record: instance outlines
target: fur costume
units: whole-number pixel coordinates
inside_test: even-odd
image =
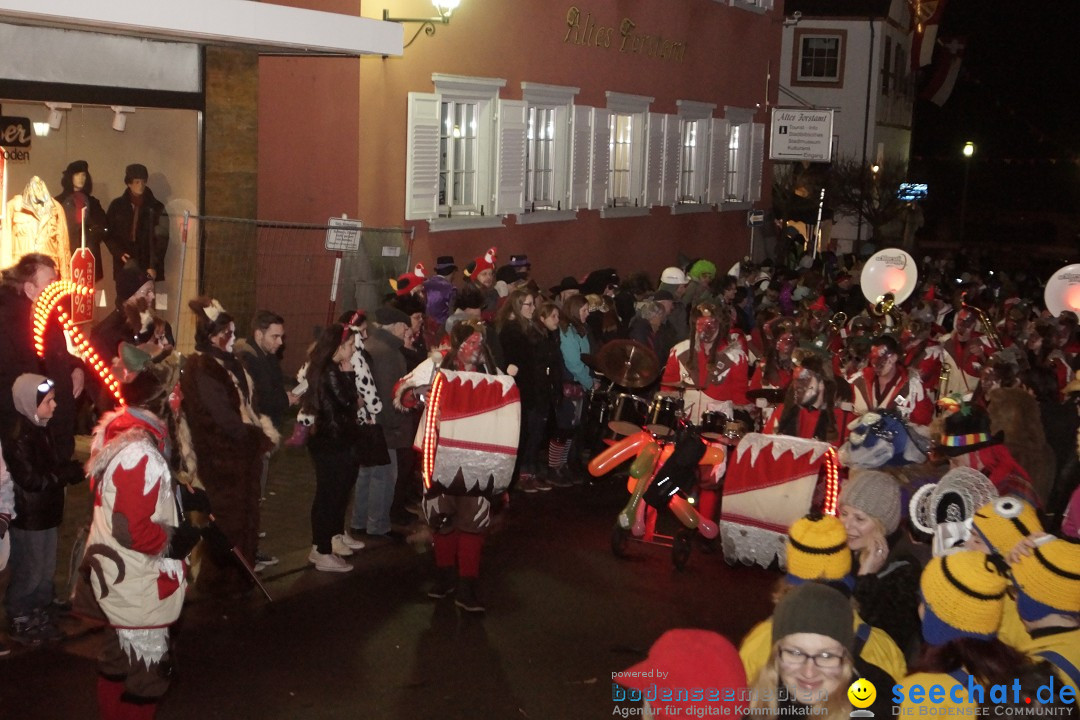
[[[181,380],[184,410],[198,464],[198,475],[210,498],[217,524],[225,535],[248,560],[254,559],[258,537],[260,481],[263,456],[277,444],[279,436],[269,419],[252,410],[250,392],[242,393],[236,379],[210,353],[197,353],[187,358]],[[247,579],[241,577],[239,568],[226,558],[214,558],[208,554],[204,559],[198,581],[200,586],[226,592],[246,586]],[[253,387],[250,378],[246,378],[248,388]]]
[[[51,196],[44,181],[34,175],[25,187],[21,195],[15,196],[8,202],[0,239],[0,267],[12,267],[24,255],[37,252],[46,255],[54,260],[61,279],[71,280],[70,254],[67,224],[63,209]]]
[[[1045,503],[1050,491],[1055,471],[1055,459],[1053,451],[1047,442],[1037,401],[1025,390],[1018,388],[997,388],[988,393],[988,411],[991,421],[991,433],[1004,432],[1004,444],[1021,467],[1029,474],[1032,486],[1041,501]]]

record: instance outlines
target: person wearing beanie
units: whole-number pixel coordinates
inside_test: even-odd
[[[64,211],[67,224],[70,249],[72,254],[82,246],[82,236],[85,229],[86,247],[92,252],[95,262],[95,279],[99,281],[104,277],[101,247],[106,237],[107,217],[98,199],[92,195],[93,185],[86,160],[77,160],[70,163],[64,171],[61,177],[62,192],[54,198]]]
[[[791,526],[785,554],[788,574],[778,583],[773,600],[778,603],[795,588],[808,584],[826,585],[850,598],[854,580],[851,574],[852,556],[847,544],[847,534],[842,522],[834,516],[814,513],[798,520]],[[902,652],[886,632],[865,622],[856,611],[852,621],[856,642],[855,654],[861,663],[875,666],[897,680],[906,674],[906,663]],[[772,619],[767,619],[749,631],[740,645],[739,650],[749,677],[753,677],[769,658]]]
[[[794,587],[779,601],[772,616],[769,655],[766,662],[751,678],[752,693],[750,706],[754,715],[777,718],[787,715],[810,714],[840,718],[851,712],[846,690],[857,677],[864,677],[883,689],[892,684],[891,678],[879,668],[859,662],[856,634],[853,630],[855,616],[849,598],[837,589],[812,582]],[[880,692],[872,707],[878,717],[892,716],[888,693]]]
[[[1017,593],[1017,605],[1020,618],[1031,640],[1025,649],[1030,658],[1046,661],[1053,665],[1060,681],[1073,687],[1076,697],[1080,697],[1080,599],[1080,544],[1046,535],[1040,538],[1010,563],[1010,568]]]
[[[112,257],[114,278],[118,278],[120,273],[129,262],[134,262],[138,269],[144,270],[157,282],[165,281],[165,261],[169,243],[169,220],[163,203],[158,200],[147,186],[148,174],[147,168],[140,164],[131,164],[126,167],[124,181],[127,188],[123,194],[111,202],[107,211],[107,229],[106,244]]]
[[[920,623],[918,615],[918,591],[921,566],[911,554],[895,555],[888,539],[894,537],[900,523],[901,503],[899,483],[892,475],[878,470],[853,470],[849,479],[843,484],[839,498],[839,517],[847,533],[847,543],[854,555],[857,564],[854,595],[863,618],[872,625],[886,631],[907,655],[918,648]]]
[[[745,672],[736,650],[728,639],[712,631],[696,629],[675,629],[667,631],[656,640],[650,648],[646,659],[617,674],[616,679],[619,685],[639,692],[643,700],[645,717],[702,717],[737,716],[742,713],[741,692],[748,685]],[[676,700],[676,692],[691,688],[731,689],[731,696],[706,696],[700,699]],[[627,699],[632,702],[637,698],[631,693]]]
[[[10,390],[19,418],[0,439],[5,464],[10,472],[14,491],[14,517],[10,521],[10,577],[4,601],[11,639],[21,644],[33,647],[61,638],[63,634],[53,623],[48,613],[55,596],[53,581],[56,569],[58,529],[63,521],[65,486],[79,482],[84,478],[80,463],[59,457],[47,426],[57,406],[54,382],[41,375],[28,373],[19,376]]]
[[[175,341],[171,324],[154,316],[155,281],[147,272],[134,266],[130,266],[122,269],[116,277],[117,292],[114,310],[92,328],[89,339],[92,346],[105,363],[111,363],[117,358],[120,345],[125,342],[137,346],[152,357],[159,358],[173,349]],[[110,394],[99,386],[96,400],[99,410],[107,410],[115,406],[115,401]]]
[[[984,701],[990,701],[989,688],[997,683],[1012,686],[1016,679],[1028,676],[1032,665],[1024,654],[1001,641],[998,637],[1008,583],[1001,560],[977,551],[964,550],[942,557],[935,557],[927,565],[920,580],[923,650],[913,667],[913,672],[893,689],[902,697],[900,715],[907,716],[919,715],[920,699],[911,699],[910,688],[917,685],[927,688],[937,684],[944,689],[943,702],[935,705],[936,712],[941,714],[974,716],[976,707]]]

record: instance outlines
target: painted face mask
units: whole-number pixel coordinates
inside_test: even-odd
[[[869,362],[876,371],[880,373],[889,371],[895,363],[895,355],[882,345],[872,346],[870,353]]]
[[[168,397],[168,404],[173,413],[175,414],[179,413],[183,398],[183,395],[179,383],[177,383],[171,391]]]
[[[713,342],[717,337],[719,329],[719,323],[717,319],[712,317],[701,317],[696,320],[695,329],[699,339],[704,342],[709,343]]]
[[[819,400],[822,389],[822,383],[819,377],[815,373],[804,368],[798,368],[795,372],[793,380],[795,387],[795,396],[797,403],[803,407],[808,408],[813,407]]]
[[[475,332],[462,342],[460,349],[460,355],[462,360],[467,363],[473,364],[477,363],[480,357],[483,344],[483,333]]]

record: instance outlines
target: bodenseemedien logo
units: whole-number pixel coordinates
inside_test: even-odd
[[[986,687],[982,685],[972,676],[966,673],[956,673],[954,677],[955,683],[948,685],[935,684],[928,687],[921,684],[906,686],[898,684],[893,686],[894,715],[905,717],[920,716],[951,716],[992,715],[1000,717],[1015,716],[1050,716],[1071,717],[1075,715],[1076,694],[1073,688],[1051,676],[1046,684],[1040,685],[1033,693],[1023,688],[1019,679],[1014,679],[1011,684],[996,684]]]

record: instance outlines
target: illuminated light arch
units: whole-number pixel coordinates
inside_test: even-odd
[[[826,452],[825,457],[825,486],[824,511],[827,514],[836,516],[837,512],[839,488],[840,484],[839,479],[839,463],[837,453],[834,448],[830,447]]]
[[[33,330],[35,351],[39,357],[44,357],[44,341],[43,337],[47,323],[55,310],[63,331],[76,351],[95,372],[121,406],[127,405],[120,391],[120,385],[108,366],[93,348],[65,310],[59,304],[69,295],[76,294],[85,296],[94,294],[91,288],[66,280],[57,280],[46,287],[34,304],[34,326]]]
[[[425,419],[425,430],[422,451],[422,476],[425,488],[429,490],[432,486],[436,452],[438,443],[438,435],[437,430],[440,404],[445,378],[441,372],[437,372],[431,386],[428,404]]]

